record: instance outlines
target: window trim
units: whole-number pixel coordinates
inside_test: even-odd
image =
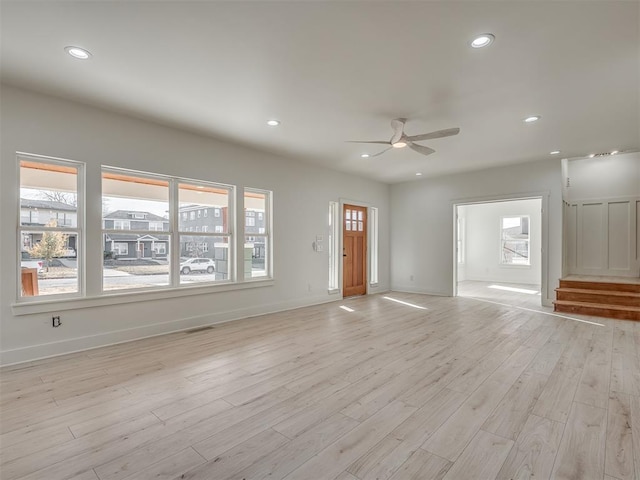
[[[532,267],[531,258],[531,215],[526,215],[515,214],[511,215],[505,215],[501,216],[499,222],[499,266],[505,268],[516,268],[527,269]],[[504,241],[503,234],[503,222],[505,218],[527,218],[529,229],[527,240],[527,247],[528,251],[527,262],[526,264],[521,264],[505,263],[503,260],[503,248],[504,250],[503,241]]]
[[[42,302],[44,298],[57,301],[75,300],[86,296],[85,268],[85,226],[86,222],[85,215],[85,204],[86,164],[80,161],[20,152],[16,152],[18,197],[17,197],[16,250],[14,254],[16,269],[15,294],[16,304],[23,305]],[[22,296],[22,277],[21,273],[22,235],[24,231],[61,231],[67,234],[72,233],[76,234],[77,292],[32,296]],[[20,193],[21,187],[21,161],[53,165],[72,168],[76,170],[76,228],[65,228],[40,226],[34,227],[23,227],[21,219],[21,198]]]
[[[242,275],[238,274],[238,278],[242,276],[242,281],[249,282],[264,280],[269,280],[274,278],[273,265],[274,265],[273,252],[272,218],[273,204],[273,192],[269,190],[261,189],[250,187],[245,187],[243,193],[243,220],[242,243],[243,247],[247,243],[246,239],[248,236],[265,238],[265,276],[259,277],[246,277],[246,273],[244,270],[244,249],[242,255],[238,254],[239,266]],[[265,196],[265,210],[263,213],[264,229],[264,233],[256,233],[252,232],[248,235],[245,228],[247,218],[253,218],[255,224],[255,215],[251,216],[247,216],[247,211],[244,197],[248,194],[254,193]]]

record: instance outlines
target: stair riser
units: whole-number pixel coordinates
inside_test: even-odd
[[[617,319],[640,321],[640,312],[623,311],[615,310],[611,310],[604,308],[599,308],[564,305],[555,305],[554,311],[558,312],[594,316]]]
[[[591,290],[611,291],[635,293],[640,293],[640,284],[599,282],[574,281],[572,280],[560,280],[560,288],[586,289]]]
[[[556,294],[558,300],[574,301],[579,302],[594,303],[614,305],[631,306],[640,307],[640,298],[637,297],[615,296],[604,293],[599,294],[581,293],[567,292],[557,291]]]

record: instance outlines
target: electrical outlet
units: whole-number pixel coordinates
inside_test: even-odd
[[[54,316],[52,316],[52,327],[56,328],[62,325],[61,322],[60,316],[58,315]]]

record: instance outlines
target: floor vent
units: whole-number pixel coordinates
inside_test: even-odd
[[[213,329],[215,327],[211,326],[202,326],[204,327],[199,327],[185,331],[185,333],[189,334],[196,333],[204,331]]]

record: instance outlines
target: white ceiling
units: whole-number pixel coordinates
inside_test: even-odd
[[[614,1],[406,2],[392,1],[338,2],[300,2],[72,1],[1,1],[1,73],[3,82],[88,103],[257,148],[391,183],[414,179],[417,171],[426,176],[550,158],[550,150],[562,150],[560,157],[581,157],[593,152],[639,149],[640,143],[640,3]],[[438,152],[426,157],[406,149],[390,151],[379,157],[362,159],[361,152],[377,153],[383,146],[351,144],[346,140],[389,140],[391,118],[408,117],[406,130],[409,135],[460,126],[460,135],[424,142]],[[491,32],[497,38],[489,48],[475,50],[467,44],[476,34]],[[94,54],[89,61],[74,60],[63,51],[67,45],[83,46]],[[521,120],[532,113],[543,116],[536,124],[525,124]],[[283,121],[278,128],[265,126],[270,117]]]

